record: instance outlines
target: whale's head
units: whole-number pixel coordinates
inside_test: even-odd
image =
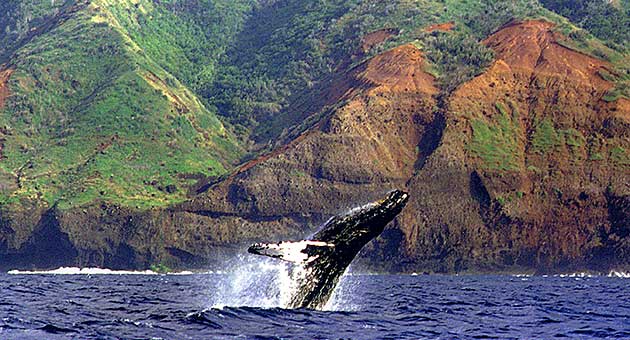
[[[400,190],[395,190],[390,192],[383,198],[379,200],[354,209],[343,215],[336,217],[329,221],[325,227],[312,238],[315,240],[319,240],[339,245],[339,248],[347,248],[351,251],[358,250],[371,240],[379,235],[384,230],[385,226],[399,214],[405,206],[408,201],[409,197],[408,193]]]

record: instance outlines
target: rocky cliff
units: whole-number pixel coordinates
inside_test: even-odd
[[[331,216],[378,197],[394,188],[404,188],[412,194],[409,205],[381,236],[366,248],[358,264],[372,270],[445,272],[605,270],[630,266],[630,101],[618,92],[623,74],[611,60],[579,47],[554,23],[544,20],[510,21],[480,43],[467,44],[493,54],[492,63],[474,72],[460,66],[479,62],[465,50],[438,45],[457,28],[458,22],[436,23],[418,29],[415,43],[396,43],[409,29],[386,27],[366,34],[358,40],[357,49],[334,63],[335,71],[289,96],[282,109],[254,98],[258,119],[279,111],[269,122],[262,122],[253,139],[273,136],[272,147],[230,171],[222,171],[230,166],[233,135],[225,131],[204,102],[168,74],[178,75],[171,62],[174,56],[144,55],[137,46],[149,47],[156,41],[148,32],[134,33],[130,27],[160,28],[136,15],[129,23],[125,13],[146,11],[159,3],[129,2],[127,10],[105,15],[103,8],[90,4],[91,11],[116,22],[116,32],[125,39],[112,42],[156,74],[133,68],[114,74],[114,85],[131,71],[135,86],[163,102],[170,125],[166,140],[141,138],[163,126],[138,126],[135,114],[126,117],[139,135],[103,135],[91,156],[59,174],[70,189],[61,188],[55,173],[38,168],[47,161],[45,149],[27,148],[19,152],[43,153],[14,172],[0,166],[0,192],[12,193],[0,207],[0,268],[47,268],[65,265],[143,268],[160,263],[173,267],[219,267],[251,242],[302,238],[312,233]],[[20,60],[0,72],[0,109],[8,100],[17,107],[6,83],[30,85]],[[224,162],[192,175],[190,169],[204,168],[197,149],[180,150],[190,129],[194,148],[222,146],[211,155]],[[127,145],[140,138],[142,149],[165,143],[159,151],[168,156],[177,151],[186,155],[162,163]],[[12,163],[24,137],[5,128],[0,128],[0,157],[5,139],[10,139]],[[202,120],[208,118],[229,143],[204,134]],[[51,186],[60,200],[50,202],[40,188]],[[272,89],[254,82],[249,84],[264,93]],[[459,65],[436,52],[455,54]],[[142,199],[169,204],[136,205]],[[155,173],[161,175],[138,182],[138,176]],[[114,177],[116,164],[129,170]],[[72,88],[72,77],[58,76]],[[47,70],[41,79],[48,80],[55,70]],[[445,79],[445,70],[458,79]],[[138,40],[138,46],[123,41]],[[309,53],[305,61],[318,57]],[[102,190],[87,189],[99,184]]]

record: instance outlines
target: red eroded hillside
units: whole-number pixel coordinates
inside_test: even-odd
[[[622,102],[607,103],[601,98],[613,85],[599,76],[599,71],[609,66],[604,62],[561,46],[552,24],[539,21],[526,21],[509,24],[484,42],[496,51],[496,60],[486,72],[458,88],[448,99],[446,130],[440,146],[410,184],[410,191],[416,193],[416,199],[400,220],[405,236],[408,255],[427,266],[452,265],[446,269],[519,267],[544,269],[562,266],[608,266],[623,246],[616,243],[625,232],[619,230],[621,223],[608,212],[625,209],[616,207],[628,198],[630,167],[627,151],[630,147],[627,133],[609,128],[619,119],[624,120],[628,113]],[[452,260],[447,262],[439,253]]]

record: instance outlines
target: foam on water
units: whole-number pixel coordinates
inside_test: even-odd
[[[550,277],[559,278],[573,278],[577,279],[590,278],[602,277],[617,278],[630,278],[630,273],[616,270],[611,270],[608,274],[602,273],[580,272],[571,273],[555,274],[544,274],[539,277],[546,278]],[[523,278],[528,278],[535,277],[535,275],[531,274],[513,274],[512,277]]]
[[[608,275],[608,277],[623,278],[630,278],[630,272],[624,272],[612,270]]]
[[[90,268],[68,267],[61,267],[53,270],[41,271],[31,271],[11,270],[6,273],[13,275],[161,275],[158,273],[150,270],[140,271],[115,270],[104,268]],[[191,275],[195,273],[188,271],[183,271],[181,272],[169,273],[166,275]]]
[[[8,274],[15,275],[157,275],[157,273],[150,270],[142,271],[122,271],[114,270],[103,268],[90,268],[68,267],[61,267],[53,270],[41,271],[28,271],[12,270],[8,272]]]

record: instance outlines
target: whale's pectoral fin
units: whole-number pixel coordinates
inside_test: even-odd
[[[303,241],[289,242],[284,242],[272,244],[266,244],[258,243],[253,245],[248,248],[248,252],[254,254],[267,256],[295,263],[307,263],[315,260],[322,251],[331,250],[335,246],[332,244],[320,241],[304,240]]]

